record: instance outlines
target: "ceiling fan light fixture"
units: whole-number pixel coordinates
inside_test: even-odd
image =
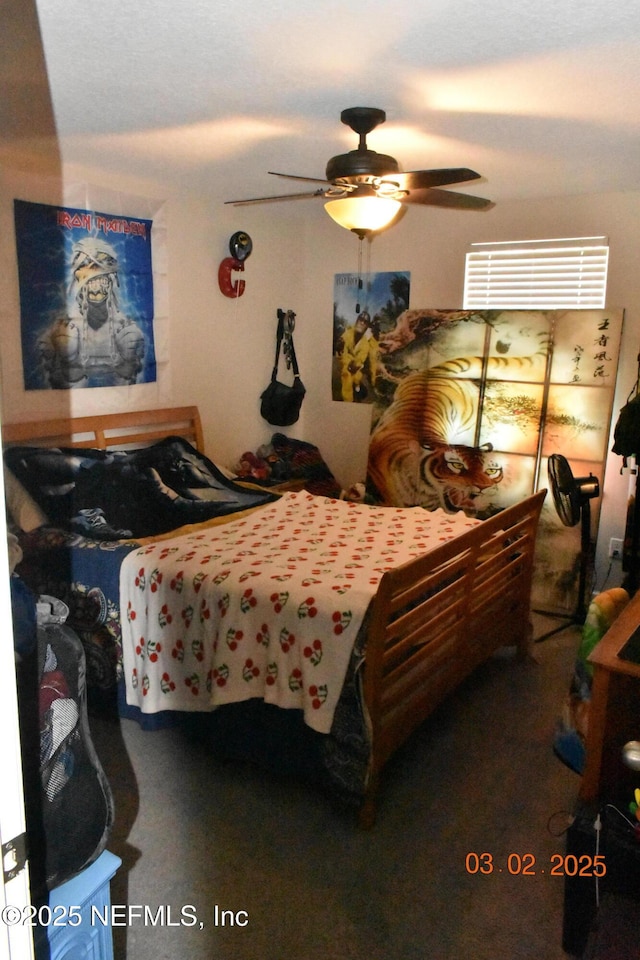
[[[379,231],[389,226],[396,218],[402,206],[401,202],[394,200],[373,195],[348,197],[329,201],[324,205],[326,211],[333,220],[341,226],[355,233],[362,238],[373,232]]]

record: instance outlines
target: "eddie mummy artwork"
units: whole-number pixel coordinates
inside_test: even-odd
[[[156,381],[156,366],[153,329],[154,309],[151,232],[153,221],[15,200],[14,207],[19,277],[24,389],[61,389],[124,385]]]

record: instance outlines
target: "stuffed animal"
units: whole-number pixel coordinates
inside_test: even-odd
[[[585,749],[588,725],[593,674],[593,668],[587,658],[629,601],[629,594],[622,588],[615,587],[602,592],[592,599],[588,607],[569,691],[556,726],[554,741],[554,751],[560,760],[577,773],[583,773],[586,753]]]
[[[593,667],[587,663],[587,659],[597,644],[629,601],[629,595],[625,589],[616,587],[602,592],[595,597],[589,605],[582,633],[582,640],[578,654],[579,659],[584,661],[586,670],[591,677],[593,673]]]
[[[266,480],[269,476],[271,471],[267,463],[250,451],[243,453],[236,467],[236,470],[239,476],[246,478],[250,477],[257,480]]]

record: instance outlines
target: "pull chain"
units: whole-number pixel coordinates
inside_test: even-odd
[[[360,236],[359,238],[358,257],[357,281],[358,295],[358,298],[363,286],[362,279],[362,246],[364,237]],[[356,314],[360,314],[361,305],[357,301],[355,309]]]
[[[369,294],[371,287],[371,248],[372,244],[370,238],[367,238],[367,246],[366,267],[367,287],[366,308],[369,309]]]

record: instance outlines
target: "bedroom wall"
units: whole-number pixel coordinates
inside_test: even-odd
[[[358,239],[334,225],[317,202],[234,208],[224,206],[222,196],[191,195],[187,185],[156,184],[68,166],[62,174],[65,182],[99,186],[105,198],[156,198],[167,226],[169,329],[159,351],[167,358],[156,385],[69,391],[24,391],[22,384],[18,294],[12,206],[13,197],[49,203],[61,202],[60,179],[37,177],[6,166],[0,169],[0,350],[3,420],[10,421],[187,403],[198,403],[203,415],[207,451],[222,463],[232,465],[242,452],[267,442],[275,429],[259,418],[259,396],[271,372],[277,307],[292,309],[297,313],[296,342],[303,380],[308,390],[299,423],[284,432],[316,443],[343,486],[364,478],[371,408],[334,402],[330,399],[333,274],[357,270]],[[469,241],[569,235],[608,234],[611,250],[608,305],[627,308],[614,420],[635,379],[640,336],[640,288],[635,261],[640,231],[640,194],[630,193],[501,204],[485,215],[433,209],[411,210],[393,229],[362,248],[374,271],[410,270],[412,307],[461,307],[465,250]],[[602,583],[609,565],[606,555],[609,538],[623,535],[628,480],[619,474],[621,459],[612,455],[606,467],[598,555],[598,580]],[[254,248],[245,265],[246,293],[235,301],[225,298],[218,289],[217,271],[220,260],[228,255],[228,238],[239,228],[250,232]],[[619,581],[619,570],[614,568],[608,584]],[[133,208],[130,215],[145,215]]]

